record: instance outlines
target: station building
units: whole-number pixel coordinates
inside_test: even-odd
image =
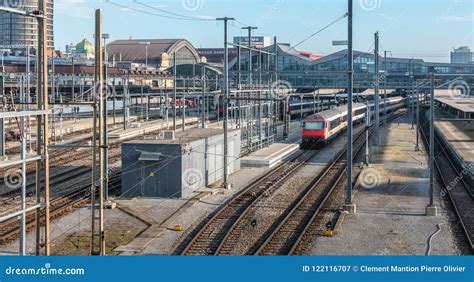
[[[206,61],[205,58],[202,58],[192,44],[187,39],[141,39],[139,40],[116,40],[107,45],[108,60],[110,61],[131,62],[141,64],[146,64],[162,71],[174,66],[175,56],[177,65],[188,64],[198,64]]]
[[[344,88],[347,83],[347,50],[342,50],[323,57],[312,57],[286,44],[277,44],[278,59],[277,68],[279,79],[286,81],[295,88],[306,89],[312,89],[316,86],[323,88]],[[474,64],[439,63],[433,62],[426,62],[421,59],[398,58],[392,57],[385,58],[379,57],[380,70],[382,74],[382,84],[392,89],[405,88],[414,81],[426,79],[431,72],[448,75],[463,74],[474,74]],[[367,89],[373,87],[375,71],[375,55],[370,53],[354,51],[354,84],[355,88]],[[274,59],[265,55],[259,56],[256,52],[252,52],[252,68],[255,73],[259,65],[263,66],[262,71],[266,72],[265,66],[268,64],[267,60],[271,60],[269,71],[273,71]],[[248,52],[242,52],[240,66],[241,74],[244,78],[249,69],[248,62]],[[235,57],[230,64],[231,73],[235,79],[238,69],[238,61]],[[262,49],[268,52],[274,52],[274,46],[269,46]],[[470,84],[474,84],[474,81],[466,81]],[[449,76],[443,79],[448,80]]]

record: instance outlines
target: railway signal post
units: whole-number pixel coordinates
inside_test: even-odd
[[[347,174],[346,172],[347,182],[346,199],[344,207],[344,211],[351,213],[356,213],[356,206],[352,200],[352,153],[353,149],[352,145],[353,137],[353,119],[352,115],[353,105],[353,39],[353,33],[352,35],[353,28],[352,24],[353,16],[353,0],[348,0],[348,98],[347,102],[348,113],[347,117],[348,121],[347,132]]]
[[[230,189],[229,177],[228,172],[228,113],[229,91],[229,85],[228,81],[229,77],[228,62],[228,21],[234,20],[234,18],[225,17],[223,18],[218,18],[217,21],[224,21],[224,81],[224,87],[223,91],[224,95],[223,99],[224,109],[223,117],[224,137],[224,179],[223,188]]]
[[[435,167],[434,160],[435,157],[434,152],[435,141],[434,132],[434,105],[435,83],[435,74],[431,72],[430,77],[430,107],[430,125],[429,148],[429,167],[430,171],[429,190],[429,194],[430,200],[429,204],[426,208],[426,216],[437,216],[437,208],[434,204],[434,171]]]
[[[108,174],[106,166],[106,161],[107,141],[106,137],[107,125],[107,113],[106,104],[107,98],[104,92],[103,67],[103,60],[102,43],[101,39],[102,35],[102,12],[99,8],[95,13],[95,78],[96,86],[95,101],[99,101],[99,174],[99,178],[94,180],[92,184],[91,203],[92,217],[91,240],[90,251],[91,255],[105,255],[105,241],[104,218],[104,193],[108,185]],[[96,186],[100,187],[98,193],[94,192]],[[96,134],[95,129],[93,134]],[[95,171],[95,166],[92,167]]]
[[[374,99],[375,107],[375,114],[374,137],[374,141],[375,145],[379,145],[380,143],[380,128],[379,130],[380,122],[380,108],[379,95],[380,83],[379,62],[379,34],[377,31],[375,34],[375,90],[375,101]]]
[[[366,148],[365,154],[366,152],[365,157],[366,165],[369,166],[370,162],[370,155],[369,140],[369,136],[370,122],[371,124],[370,117],[371,117],[370,110],[369,102],[370,101],[366,100],[366,133],[365,131],[366,136],[365,145],[366,145],[365,150]]]

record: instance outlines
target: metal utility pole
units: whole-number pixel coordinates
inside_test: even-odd
[[[352,155],[353,147],[352,143],[353,137],[353,119],[352,115],[353,109],[353,46],[353,25],[352,27],[353,19],[353,0],[348,0],[348,84],[347,117],[348,121],[347,132],[347,174],[346,172],[347,181],[346,202],[345,200],[344,210],[350,213],[356,213],[356,207],[352,200]]]
[[[228,59],[229,61],[228,54],[228,21],[234,20],[234,18],[225,17],[223,18],[218,18],[217,21],[224,21],[224,79],[223,77],[224,83],[224,87],[223,91],[224,97],[223,101],[224,107],[223,119],[224,135],[224,173],[223,186],[226,190],[230,188],[228,167],[228,114],[229,92],[229,81],[228,83],[229,78]]]
[[[177,113],[176,104],[176,100],[177,84],[176,86],[177,80],[177,70],[176,61],[177,63],[176,56],[176,52],[174,52],[173,59],[173,130],[176,131],[176,117]]]
[[[388,103],[387,96],[388,76],[387,73],[388,68],[387,65],[387,53],[392,52],[390,51],[385,50],[384,53],[384,113],[383,124],[385,125],[387,121],[387,101]]]
[[[71,57],[71,77],[72,81],[71,88],[71,98],[74,99],[75,91],[75,70],[74,61],[74,57]]]
[[[274,73],[273,82],[276,83],[277,83],[279,79],[278,74],[278,49],[277,38],[275,35],[274,40]],[[275,107],[275,98],[273,94],[272,96],[271,101],[271,105],[272,109],[274,107],[276,112],[278,107]],[[274,115],[274,121],[272,124],[273,128],[272,129],[273,134],[275,134],[275,125],[277,121],[276,118],[277,115]],[[287,122],[285,121],[284,121],[285,123]]]
[[[202,67],[202,101],[201,110],[202,128],[206,128],[206,87],[207,89],[206,80],[206,67],[204,64]]]
[[[241,99],[242,95],[240,91],[241,89],[241,48],[240,43],[238,47],[237,45],[237,88],[238,92],[237,97],[237,106],[238,108],[236,122],[237,120],[237,128],[241,128],[242,105],[242,103]]]
[[[411,60],[410,61],[410,69],[409,78],[411,90],[411,100],[410,98],[411,104],[411,119],[412,127],[410,128],[414,129],[415,120],[415,116],[414,99],[414,79],[413,70],[414,72],[413,65],[413,59]]]
[[[103,110],[104,112],[104,123],[103,128],[104,128],[103,132],[104,144],[108,144],[108,116],[107,101],[110,94],[108,84],[108,58],[107,47],[106,43],[110,36],[110,35],[105,33],[101,36],[103,40],[103,66],[104,66],[103,70],[103,74],[104,78],[102,84],[102,89],[106,92],[102,93],[104,96],[103,102],[104,106]],[[105,201],[109,202],[108,179],[108,172],[109,168],[108,159],[108,148],[105,148],[104,153],[104,158],[105,166],[104,170],[106,173],[107,180],[105,183],[104,191],[105,193]],[[113,98],[113,112],[114,110],[113,121],[115,126],[115,101]]]
[[[369,132],[370,126],[371,120],[370,122],[371,117],[369,100],[367,98],[366,103],[366,130],[365,135],[366,133],[365,140],[365,157],[366,165],[369,166],[370,162],[370,157],[369,138]]]
[[[128,107],[129,93],[129,80],[127,76],[123,88],[123,108],[124,130],[128,128],[128,117],[129,111]]]
[[[147,41],[145,42],[139,42],[139,45],[145,45],[145,67],[147,71],[148,69],[148,48],[151,43],[152,42]]]
[[[420,129],[419,116],[419,111],[420,103],[419,94],[418,90],[414,90],[416,91],[416,128],[416,144],[415,151],[420,151],[419,142],[419,133]]]
[[[430,171],[429,192],[430,202],[426,209],[426,214],[429,216],[437,216],[437,209],[434,203],[434,168],[435,170],[434,161],[435,156],[434,151],[435,142],[434,131],[434,123],[435,113],[434,109],[435,81],[435,74],[431,72],[430,77],[431,95],[430,100],[430,133],[429,140],[430,140],[429,147],[429,165]]]
[[[20,157],[22,161],[21,168],[21,174],[22,172],[21,181],[21,210],[23,211],[20,218],[20,255],[25,256],[26,254],[26,223],[27,219],[25,211],[27,207],[26,198],[26,177],[27,173],[26,162],[26,136],[25,131],[26,133],[24,117],[20,117],[20,127],[21,155]]]
[[[99,178],[97,183],[93,183],[94,187],[98,183],[99,188],[98,199],[98,208],[96,205],[96,196],[95,188],[91,195],[92,199],[91,203],[92,207],[92,225],[91,248],[91,255],[105,255],[105,241],[104,218],[104,193],[108,183],[108,175],[106,169],[106,160],[107,142],[105,133],[107,130],[107,120],[106,116],[107,112],[106,105],[106,97],[103,90],[104,86],[103,75],[103,57],[101,37],[102,33],[102,13],[99,8],[95,13],[95,62],[96,98],[99,102]],[[96,229],[95,220],[98,220],[97,231]],[[96,217],[96,210],[98,210],[98,217]]]
[[[379,62],[379,34],[377,31],[375,34],[375,101],[374,99],[375,107],[375,114],[374,137],[374,141],[375,145],[380,145],[380,128],[379,130],[380,122],[380,99],[379,95],[380,83]]]
[[[249,26],[245,27],[242,27],[242,30],[247,30],[248,32],[248,45],[249,49],[248,68],[249,75],[248,80],[249,78],[249,84],[251,84],[253,83],[252,76],[253,69],[252,46],[252,30],[254,30],[258,29],[257,27]]]
[[[182,93],[181,105],[182,111],[181,110],[182,120],[182,132],[184,132],[186,128],[185,117],[186,119],[186,93],[184,90]]]
[[[49,120],[47,113],[43,117],[37,116],[37,154],[44,155],[44,160],[37,161],[37,169],[36,188],[37,202],[41,202],[41,184],[42,180],[40,167],[44,168],[44,198],[43,203],[45,207],[44,210],[45,217],[44,228],[44,254],[48,257],[51,253],[50,224],[50,191],[49,168],[49,158],[48,154],[49,138]],[[38,0],[40,14],[45,17],[38,18],[38,40],[37,71],[38,75],[37,80],[37,92],[38,109],[49,110],[48,91],[48,59],[47,34],[46,29],[47,21],[46,17],[47,5],[46,0]],[[36,253],[39,254],[40,246],[40,231],[41,217],[40,210],[37,210],[36,219],[36,224],[37,228],[36,235]],[[40,121],[42,117],[44,120]]]

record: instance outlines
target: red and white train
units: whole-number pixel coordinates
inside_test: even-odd
[[[344,105],[309,116],[303,120],[302,135],[302,147],[306,147],[316,142],[327,142],[344,130],[347,126],[347,105]],[[397,110],[406,106],[406,98],[400,97],[393,97],[386,100],[388,101],[386,106],[383,100],[380,104],[380,112],[383,116],[386,107],[387,114]],[[360,103],[353,103],[353,118],[354,124],[365,120],[367,105]],[[373,117],[375,105],[373,102],[369,106]]]

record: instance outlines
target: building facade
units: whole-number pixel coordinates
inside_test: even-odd
[[[278,44],[278,58],[277,65],[278,79],[286,82],[293,87],[301,89],[328,88],[345,88],[347,84],[347,49],[316,59],[312,59],[301,52],[284,44]],[[395,89],[405,89],[417,80],[427,79],[430,73],[449,75],[464,74],[474,74],[474,64],[425,62],[421,59],[415,59],[388,57],[386,63],[383,57],[379,57],[382,84],[387,87]],[[370,53],[354,51],[354,87],[362,89],[373,87],[375,76],[375,55]],[[271,75],[274,70],[274,59],[264,55],[260,57],[254,52],[252,57],[252,71],[255,83],[255,77],[260,77],[259,66],[265,81],[267,75]],[[243,52],[240,63],[240,75],[242,82],[248,80],[249,73],[248,58],[248,52]],[[238,62],[235,58],[230,64],[230,69],[234,82],[238,74]],[[263,48],[268,52],[273,52],[274,46]],[[448,76],[440,81],[449,80]]]
[[[38,25],[36,19],[6,12],[0,11],[0,44],[1,48],[6,48],[14,50],[23,49],[28,46],[35,47],[38,43]],[[47,3],[47,25],[46,29],[47,35],[47,45],[50,50],[54,49],[54,0],[45,0]],[[23,0],[20,7],[13,7],[23,10],[30,11],[37,10],[38,6],[38,0]],[[9,7],[12,1],[6,0],[1,0],[3,6]]]
[[[155,68],[161,71],[169,68],[173,66],[174,58],[176,55],[176,65],[187,64],[199,64],[202,60],[198,52],[190,42],[184,39],[143,39],[139,40],[116,40],[107,45],[107,53],[110,62],[128,62],[140,64]]]
[[[455,48],[451,53],[451,63],[456,64],[468,64],[473,62],[474,53],[470,51],[472,50],[467,46],[462,46],[458,48]]]

